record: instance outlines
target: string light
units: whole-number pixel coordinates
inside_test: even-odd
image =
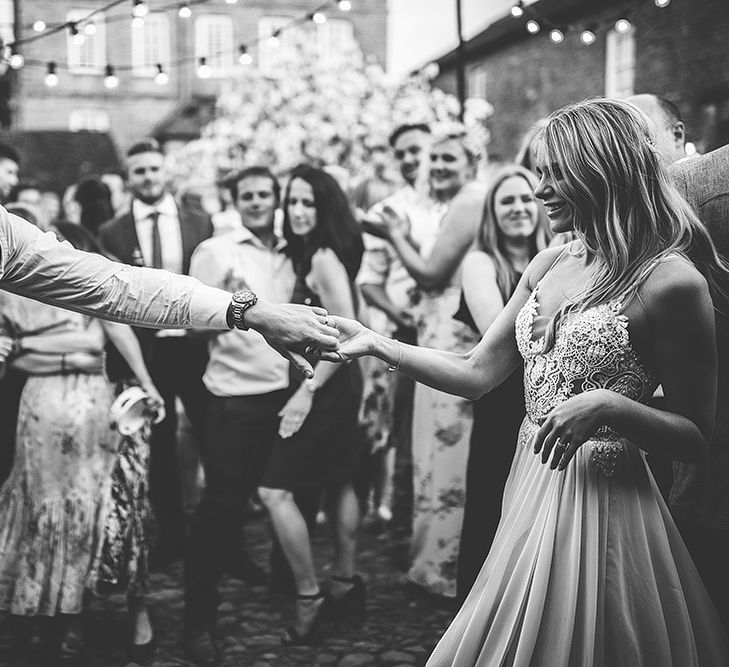
[[[246,66],[252,64],[253,60],[252,56],[248,53],[245,45],[241,45],[239,48],[239,63]]]
[[[267,45],[271,48],[276,48],[280,46],[280,41],[279,37],[280,33],[280,29],[274,32],[273,34],[268,37],[267,41]]]
[[[540,24],[536,20],[530,19],[525,25],[527,32],[533,35],[538,33],[541,29]]]
[[[583,44],[588,46],[593,44],[596,40],[596,34],[592,28],[584,28],[580,34],[580,39]]]
[[[160,85],[164,85],[168,83],[169,79],[169,74],[165,72],[161,63],[158,63],[156,66],[158,71],[154,78],[155,82]]]
[[[132,13],[134,17],[139,18],[143,18],[148,15],[149,11],[149,7],[144,0],[133,0],[133,4]]]
[[[47,65],[47,72],[44,78],[45,85],[49,87],[54,87],[58,84],[59,78],[56,72],[56,62],[48,62]]]
[[[25,59],[23,55],[18,53],[12,53],[8,59],[8,64],[12,69],[17,70],[21,69],[25,63]]]
[[[338,5],[339,9],[346,12],[351,10],[352,9],[352,5],[350,1],[348,0],[339,0]]]
[[[91,22],[92,23],[87,23],[84,27],[84,34],[87,36],[92,36],[96,34],[97,32],[97,27],[95,23]]]
[[[186,2],[185,4],[181,5],[178,11],[178,15],[180,18],[187,19],[192,16],[192,10]]]
[[[625,34],[631,31],[632,25],[629,20],[624,18],[619,18],[615,24],[615,31],[621,34]]]
[[[109,89],[113,89],[119,86],[119,78],[114,74],[114,69],[111,65],[107,65],[105,69],[104,86]]]
[[[200,57],[198,60],[198,65],[197,74],[199,78],[204,79],[209,79],[212,75],[212,71],[211,67],[207,63],[207,59],[204,57]]]
[[[523,0],[518,0],[511,8],[510,13],[513,18],[521,18],[524,13],[523,4]]]
[[[225,0],[226,2],[226,4],[232,5],[237,3],[237,0]]]
[[[144,19],[141,17],[136,16],[132,19],[131,24],[134,29],[140,29],[144,27]]]
[[[327,21],[325,14],[321,12],[315,12],[311,17],[312,21],[317,24],[323,24]]]
[[[76,23],[72,23],[68,25],[71,38],[73,44],[77,46],[83,45],[85,41],[85,36],[81,33],[79,31]]]
[[[33,30],[36,32],[43,32],[46,30],[47,26],[45,22],[41,20],[38,20],[33,23]]]
[[[670,3],[670,0],[654,0],[654,2],[655,6],[659,8],[663,8],[667,7]]]
[[[549,37],[552,42],[556,44],[562,43],[565,37],[564,33],[561,29],[557,28],[553,28],[549,33]]]

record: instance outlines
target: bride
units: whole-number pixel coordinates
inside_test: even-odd
[[[428,386],[475,399],[499,385],[523,359],[527,411],[516,443],[501,443],[516,450],[503,498],[502,516],[493,545],[469,596],[431,655],[427,667],[566,666],[718,667],[729,664],[727,641],[711,602],[644,461],[644,452],[690,463],[702,457],[714,425],[717,377],[716,311],[721,324],[729,312],[729,272],[716,253],[706,231],[670,183],[657,154],[648,121],[629,104],[603,98],[571,105],[554,113],[537,139],[537,197],[544,201],[554,233],[574,232],[578,241],[539,253],[528,267],[509,303],[475,348],[464,354],[408,346],[376,334],[355,321],[332,317],[341,333],[339,352],[320,353],[327,360],[346,360],[371,354]],[[664,387],[666,411],[646,405],[658,383]]]

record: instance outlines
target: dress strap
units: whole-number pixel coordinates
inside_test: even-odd
[[[548,275],[559,262],[562,258],[568,251],[572,242],[569,242],[562,250],[549,267],[537,282],[533,291],[536,291],[539,286],[544,278]]]

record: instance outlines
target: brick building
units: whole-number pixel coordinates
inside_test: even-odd
[[[493,157],[513,159],[525,132],[535,121],[568,102],[596,95],[625,96],[635,93],[652,93],[664,96],[678,104],[686,120],[688,138],[701,153],[729,143],[729,5],[726,0],[671,0],[667,6],[660,7],[652,0],[539,0],[524,4],[525,14],[520,18],[505,16],[465,43],[463,48],[467,97],[485,97],[495,108],[489,123],[492,136],[489,151]],[[457,93],[456,66],[458,51],[454,50],[437,59],[441,71],[435,83],[450,93]],[[591,28],[596,39],[590,46],[582,43],[580,35],[585,28]],[[530,18],[542,24],[540,32],[532,36],[524,27]],[[560,44],[552,42],[548,33],[556,26],[563,31],[564,39]],[[617,27],[630,29],[624,32],[615,29],[618,18],[627,18],[629,23]]]
[[[264,66],[271,48],[263,38],[293,19],[301,19],[323,4],[320,0],[192,0],[188,1],[152,0],[146,3],[150,11],[139,28],[131,23],[132,0],[78,23],[79,36],[73,37],[68,30],[23,45],[20,50],[27,63],[20,71],[8,70],[0,79],[10,87],[9,118],[12,130],[59,130],[110,132],[121,152],[137,137],[154,133],[163,139],[192,139],[210,114],[216,93],[236,76],[237,68]],[[341,11],[335,1],[325,13],[329,20],[315,27],[322,57],[336,50],[342,39],[356,38],[365,54],[384,64],[386,53],[386,3],[369,0],[352,0],[350,11]],[[13,30],[16,40],[34,36],[34,24],[41,20],[48,26],[82,19],[106,3],[88,0],[0,0],[0,26],[8,42]],[[57,84],[50,88],[45,82],[47,63],[56,63]],[[114,66],[119,85],[109,89],[104,83],[108,65]],[[239,46],[250,44],[251,65],[239,65]],[[200,57],[206,58],[207,78],[197,76]],[[160,84],[158,62],[169,79]],[[171,68],[168,64],[188,57],[187,63]],[[14,27],[7,17],[14,12]],[[283,36],[280,48],[287,48]]]

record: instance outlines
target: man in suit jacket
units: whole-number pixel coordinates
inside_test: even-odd
[[[720,326],[717,339],[719,359],[716,424],[706,457],[694,464],[674,462],[674,478],[669,497],[671,510],[687,545],[727,629],[729,632],[729,580],[726,575],[726,565],[729,561],[729,333]],[[720,254],[729,259],[729,145],[702,156],[676,163],[669,168],[675,184],[707,227]]]
[[[152,554],[151,565],[154,570],[182,556],[184,537],[184,517],[181,478],[177,452],[177,426],[176,397],[181,399],[198,441],[202,441],[207,393],[202,382],[207,356],[205,341],[176,330],[149,331],[140,329],[137,333],[153,381],[165,400],[166,418],[153,428],[150,459],[150,499],[158,523],[159,542]],[[178,274],[188,274],[192,254],[196,247],[213,233],[212,221],[204,211],[180,208],[166,187],[163,156],[157,141],[146,139],[132,146],[127,154],[127,182],[131,197],[130,208],[99,228],[99,238],[104,248],[124,263],[165,269]],[[131,375],[120,371],[118,358],[110,360],[109,372],[112,379]]]

